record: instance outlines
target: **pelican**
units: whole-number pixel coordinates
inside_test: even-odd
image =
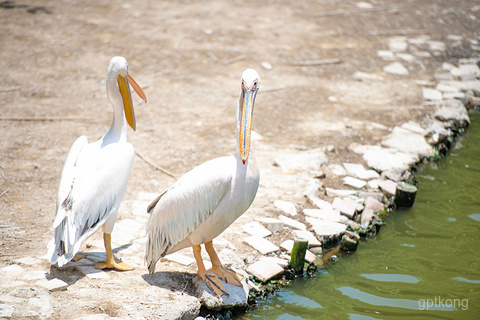
[[[216,158],[201,164],[185,174],[148,206],[147,211],[150,215],[147,224],[147,239],[145,260],[150,274],[154,273],[157,261],[162,257],[192,245],[194,255],[198,268],[198,274],[210,290],[218,296],[226,293],[223,282],[241,286],[239,276],[223,266],[214,249],[212,241],[249,208],[255,197],[259,183],[259,172],[253,150],[250,150],[252,118],[255,100],[260,84],[260,77],[254,69],[247,69],[242,73],[241,91],[237,107],[237,135],[238,141],[236,153],[232,155]],[[213,265],[211,269],[206,270],[201,255],[201,245],[203,243]]]
[[[72,146],[67,157],[61,176],[57,198],[56,215],[53,225],[54,235],[48,246],[48,255],[52,265],[57,264],[61,267],[72,259],[78,251],[82,242],[102,226],[107,259],[95,267],[99,269],[111,268],[122,271],[134,269],[126,263],[115,261],[112,251],[111,242],[111,236],[117,216],[120,203],[126,188],[134,156],[134,148],[127,140],[127,123],[135,132],[136,123],[130,88],[130,84],[143,101],[147,101],[145,94],[139,85],[128,73],[127,61],[122,57],[111,58],[109,65],[106,82],[106,91],[114,110],[113,120],[110,128],[101,139],[89,144],[86,136],[79,137]]]

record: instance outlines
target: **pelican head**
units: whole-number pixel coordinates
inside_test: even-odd
[[[126,121],[135,132],[136,128],[136,123],[134,111],[130,89],[130,84],[135,91],[146,104],[147,100],[145,93],[135,80],[128,74],[128,64],[125,58],[118,56],[111,58],[108,69],[107,81],[117,82],[119,91],[122,97]]]
[[[252,69],[248,69],[243,72],[242,76],[241,93],[239,101],[239,135],[239,151],[243,164],[245,164],[248,158],[250,148],[252,119],[255,100],[257,92],[260,86],[260,77],[256,71]]]

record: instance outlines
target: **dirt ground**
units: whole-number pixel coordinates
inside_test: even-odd
[[[129,130],[128,138],[137,151],[153,163],[179,176],[205,160],[235,152],[235,111],[242,71],[247,68],[255,68],[263,80],[256,102],[253,129],[264,138],[253,143],[262,174],[259,195],[249,211],[251,216],[274,215],[272,201],[281,198],[303,206],[305,202],[298,190],[300,186],[274,183],[272,160],[279,153],[334,145],[335,151],[329,154],[329,163],[362,162],[361,158],[346,149],[353,142],[376,144],[387,132],[371,124],[380,124],[389,128],[409,120],[421,121],[431,110],[431,106],[422,103],[420,80],[428,84],[444,62],[456,63],[458,59],[479,56],[473,48],[480,35],[480,0],[369,1],[374,11],[353,0],[259,1],[104,1],[49,1],[15,0],[0,2],[0,267],[9,265],[16,259],[29,256],[38,258],[46,253],[46,246],[53,234],[51,227],[55,212],[56,194],[63,164],[70,147],[77,137],[86,134],[90,141],[98,140],[110,126],[112,112],[105,91],[106,70],[111,56],[122,55],[128,60],[130,73],[144,89],[148,98],[146,106],[136,95],[137,132]],[[415,49],[430,52],[431,57],[419,57],[413,62],[402,62],[410,72],[404,76],[385,73],[382,68],[390,62],[377,55],[377,50],[389,50],[387,41],[394,36],[423,37],[445,43],[445,50],[435,51],[425,47]],[[54,294],[54,319],[69,319],[98,312],[122,317],[116,310],[125,302],[104,288],[100,289],[102,300],[86,306],[71,288]],[[130,215],[129,207],[140,192],[159,193],[175,181],[136,156],[119,218]],[[102,288],[101,282],[92,283],[73,273],[62,277],[78,286]],[[383,81],[358,81],[352,76],[357,70],[385,77]],[[298,67],[297,62],[338,58],[340,63]],[[138,286],[149,287],[142,277],[147,271],[144,265],[132,273]],[[131,274],[109,272],[115,281],[110,288],[122,287],[121,280]],[[154,318],[153,304],[143,311],[146,319]],[[336,188],[340,182],[328,176],[323,183]],[[39,267],[51,272],[47,262],[43,262]],[[271,71],[261,66],[264,61],[272,65]],[[174,270],[176,266],[171,264],[164,268]],[[412,41],[409,51],[416,48]],[[192,268],[181,271],[195,272]]]

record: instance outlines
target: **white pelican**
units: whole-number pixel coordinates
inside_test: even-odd
[[[100,269],[111,268],[118,270],[129,270],[134,269],[125,263],[114,261],[111,245],[111,236],[118,211],[128,180],[134,156],[134,148],[127,140],[127,122],[132,129],[136,131],[136,123],[129,84],[133,87],[137,94],[146,102],[146,96],[142,89],[128,73],[127,61],[122,57],[113,57],[109,64],[106,82],[106,89],[109,100],[112,104],[114,113],[111,127],[101,139],[89,144],[86,136],[79,137],[72,146],[66,160],[62,173],[57,198],[56,215],[53,225],[55,233],[49,244],[48,256],[52,265],[56,264],[62,266],[71,260],[78,251],[82,241],[90,236],[101,227],[103,227],[105,248],[108,259],[95,267]]]
[[[147,223],[147,244],[145,257],[150,274],[154,272],[157,261],[162,257],[192,245],[198,269],[198,274],[209,288],[219,296],[226,294],[224,286],[220,280],[234,285],[241,286],[240,280],[234,272],[223,267],[212,245],[212,241],[249,208],[255,197],[259,183],[259,170],[253,153],[250,149],[252,118],[256,94],[260,85],[260,77],[254,69],[247,69],[242,74],[241,92],[237,108],[237,133],[238,139],[237,152],[233,155],[216,158],[206,162],[188,172],[150,204],[146,210],[151,214]],[[201,255],[201,243],[203,243],[212,263],[212,269],[206,270]]]

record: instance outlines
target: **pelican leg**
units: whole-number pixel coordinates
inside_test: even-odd
[[[212,267],[209,271],[213,272],[215,274],[226,283],[228,283],[237,286],[242,286],[240,275],[229,269],[224,267],[223,266],[213,246],[212,241],[208,241],[210,242],[205,243],[205,248],[210,257],[212,263]]]
[[[203,260],[201,256],[201,245],[193,245],[193,251],[195,259],[197,263],[198,269],[197,273],[210,290],[216,294],[218,298],[222,295],[227,293],[221,279],[214,273],[209,270],[207,271],[204,265]]]
[[[120,262],[116,262],[114,257],[113,254],[111,244],[111,234],[104,233],[104,243],[106,251],[107,256],[107,260],[101,262],[94,268],[99,269],[114,269],[120,271],[126,271],[133,270],[133,267],[121,261]]]
[[[78,253],[78,251],[72,259],[72,261],[76,262],[77,261],[87,257],[85,254],[81,253]]]

